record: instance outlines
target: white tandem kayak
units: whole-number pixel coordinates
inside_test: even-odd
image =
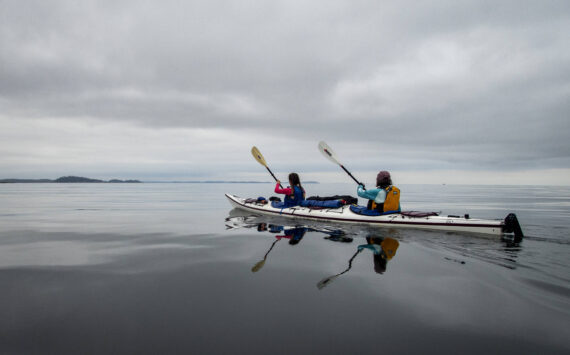
[[[515,214],[511,213],[505,219],[495,220],[471,218],[467,215],[463,216],[443,216],[432,213],[404,212],[373,216],[364,215],[354,212],[349,205],[344,205],[338,208],[317,208],[297,206],[286,208],[274,208],[271,203],[263,203],[250,199],[246,199],[230,194],[225,194],[232,206],[236,208],[260,214],[305,219],[377,226],[415,228],[480,233],[498,235],[514,233],[516,237],[522,238],[523,234]]]

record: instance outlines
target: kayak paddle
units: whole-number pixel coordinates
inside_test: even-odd
[[[264,265],[268,255],[271,251],[275,245],[280,239],[276,239],[272,244],[262,260],[258,262],[253,266],[251,270],[252,272],[256,272],[260,270]]]
[[[317,287],[319,290],[323,288],[329,284],[335,279],[341,275],[347,272],[351,269],[353,260],[357,257],[356,256],[364,249],[359,249],[351,258],[349,261],[349,265],[348,268],[341,272],[335,275],[327,277],[323,279],[317,283]]]
[[[251,152],[253,156],[260,164],[264,166],[275,180],[275,181],[279,181],[278,180],[268,166],[263,156],[257,147],[253,146],[251,150]],[[280,183],[280,187],[283,188],[283,187]]]
[[[336,164],[340,166],[356,183],[363,186],[364,188],[364,184],[360,182],[341,164],[335,154],[329,146],[323,141],[319,142],[318,147],[321,152],[327,159]]]

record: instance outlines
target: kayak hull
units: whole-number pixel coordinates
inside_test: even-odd
[[[350,206],[346,205],[339,208],[329,209],[328,208],[318,209],[298,206],[287,208],[273,208],[270,203],[265,204],[251,203],[240,197],[229,194],[225,194],[232,206],[236,208],[260,214],[314,220],[366,225],[370,226],[391,227],[414,228],[464,232],[490,234],[495,235],[502,235],[505,231],[505,220],[493,220],[470,218],[451,216],[439,216],[413,217],[408,216],[398,213],[376,216],[369,216],[357,214],[350,210]]]

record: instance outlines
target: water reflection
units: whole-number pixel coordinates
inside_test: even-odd
[[[280,233],[280,235],[276,235],[275,239],[261,261],[257,262],[251,269],[252,272],[256,272],[260,270],[264,265],[270,252],[271,252],[277,243],[283,239],[289,239],[289,244],[294,245],[298,244],[304,236],[308,229],[304,227],[296,227],[285,229],[285,227],[281,226],[264,223],[258,223],[257,226],[257,231],[262,232],[267,231],[271,233]]]
[[[367,249],[372,253],[373,269],[378,275],[386,271],[387,262],[394,256],[386,253],[382,248],[382,243],[390,239],[408,243],[417,243],[444,254],[441,259],[448,261],[456,261],[458,265],[465,265],[470,259],[482,261],[509,269],[516,269],[520,261],[520,255],[523,250],[523,239],[505,235],[499,238],[482,235],[470,234],[466,235],[458,232],[447,232],[423,230],[410,230],[377,228],[358,225],[344,225],[311,221],[302,221],[303,225],[295,225],[287,227],[288,223],[296,223],[292,220],[280,217],[253,215],[249,212],[233,209],[225,222],[227,229],[246,228],[258,228],[258,230],[276,233],[281,233],[281,238],[286,238],[291,246],[299,243],[306,232],[317,232],[327,234],[324,239],[335,242],[351,243],[354,238],[366,240],[366,244],[360,243],[360,249]],[[349,262],[349,268],[338,274],[343,274],[349,271],[351,266]],[[268,252],[276,245],[270,244]],[[257,267],[254,271],[258,271],[261,267]],[[266,254],[264,260],[268,259]]]
[[[261,270],[267,261],[270,254],[281,240],[286,240],[290,246],[296,246],[301,242],[307,232],[311,232],[325,234],[324,240],[336,243],[352,243],[354,240],[353,236],[358,236],[358,234],[349,232],[346,230],[329,226],[303,225],[284,225],[272,223],[260,216],[246,216],[237,214],[226,218],[226,229],[248,228],[255,229],[259,232],[265,232],[273,235],[274,239],[269,246],[262,259],[253,265],[251,271],[255,273]],[[381,275],[386,272],[388,262],[394,257],[399,246],[399,242],[394,238],[382,235],[377,230],[373,233],[364,234],[365,238],[358,239],[366,242],[356,246],[355,251],[348,261],[348,267],[342,271],[334,275],[326,277],[317,283],[318,289],[322,289],[340,276],[348,272],[352,267],[352,263],[357,256],[362,253],[370,253],[372,260],[372,268],[374,272]],[[386,234],[394,235],[398,233],[393,230],[382,230]]]
[[[260,232],[263,231],[268,231],[271,233],[280,233],[280,235],[275,236],[277,240],[281,240],[282,238],[289,239],[289,245],[296,245],[301,241],[305,234],[309,229],[308,227],[300,226],[290,227],[286,228],[285,226],[275,225],[264,223],[260,223],[257,230]]]
[[[372,252],[374,271],[379,274],[383,274],[386,270],[388,261],[394,257],[399,246],[399,243],[395,238],[376,236],[371,235],[366,237],[366,244],[357,245],[357,250],[348,261],[348,267],[344,270],[332,276],[326,277],[317,283],[317,288],[321,289],[328,285],[338,277],[348,272],[352,267],[353,260],[364,250],[368,250]]]
[[[373,257],[374,269],[376,273],[382,274],[386,271],[387,263],[390,260],[394,257],[399,246],[399,242],[395,239],[388,237],[385,238],[376,236],[368,236],[366,238],[367,244],[359,245],[357,249],[362,250],[367,249],[372,251]]]
[[[268,256],[278,242],[283,239],[288,240],[288,244],[293,246],[299,244],[305,235],[307,231],[318,232],[327,234],[326,239],[337,241],[345,241],[349,240],[352,241],[352,239],[343,236],[344,232],[337,230],[317,229],[304,226],[293,226],[289,227],[280,225],[270,224],[264,222],[256,224],[258,232],[267,232],[275,234],[275,239],[272,243],[262,259],[251,268],[252,272],[257,272],[264,266]],[[249,228],[253,227],[251,224]]]

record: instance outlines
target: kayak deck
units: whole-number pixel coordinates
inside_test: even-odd
[[[443,230],[448,231],[457,231],[501,235],[508,232],[512,232],[511,228],[505,228],[505,220],[493,220],[454,216],[445,216],[435,215],[418,217],[397,213],[375,216],[360,215],[351,211],[350,206],[346,205],[338,208],[313,208],[297,206],[286,208],[278,208],[272,207],[270,203],[264,204],[250,201],[234,195],[229,194],[225,194],[231,205],[236,208],[266,215],[276,215],[287,217],[336,222],[380,226],[415,228]],[[520,231],[517,220],[517,226]]]

